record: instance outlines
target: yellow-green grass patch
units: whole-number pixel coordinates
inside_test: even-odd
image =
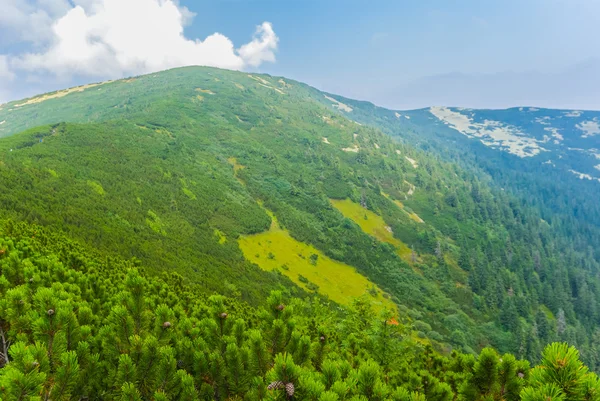
[[[91,180],[87,180],[87,185],[93,189],[96,193],[103,196],[104,194],[105,196],[105,191],[101,184],[99,182]]]
[[[234,172],[238,172],[237,171],[245,168],[245,166],[238,163],[237,159],[235,157],[231,157],[226,160],[233,166],[234,170]]]
[[[263,269],[269,271],[278,270],[299,286],[310,291],[311,283],[318,286],[318,293],[329,297],[332,301],[344,305],[350,305],[352,300],[363,295],[368,292],[377,295],[371,295],[372,303],[376,310],[390,308],[395,311],[396,307],[394,303],[383,296],[383,291],[350,266],[330,258],[312,246],[296,240],[285,230],[281,228],[274,217],[269,213],[274,218],[271,227],[267,232],[258,234],[240,237],[239,244],[247,260],[255,263]]]
[[[406,210],[404,205],[401,201],[393,199],[387,194],[383,193],[384,196],[390,200],[403,211],[414,221],[418,223],[424,223],[423,219],[422,219],[415,213],[414,212],[410,213]]]
[[[169,138],[173,139],[174,137],[172,133],[168,130],[164,128],[157,128],[156,130],[155,128],[155,132],[159,134],[167,135]]]
[[[214,229],[214,234],[218,239],[218,243],[222,245],[223,244],[227,241],[227,238],[225,234],[219,230],[218,229]]]
[[[244,181],[238,176],[237,172],[245,168],[245,166],[238,163],[237,159],[234,157],[230,157],[227,159],[228,163],[232,165],[234,170],[234,177],[244,186],[246,185]]]
[[[415,213],[414,212],[410,213],[407,212],[410,218],[414,221],[418,223],[424,223],[424,221]]]
[[[387,225],[382,217],[354,202],[349,199],[341,200],[336,200],[332,199],[330,203],[337,209],[347,218],[352,220],[366,233],[373,236],[380,241],[388,243],[394,246],[397,250],[398,255],[407,261],[410,261],[412,252],[410,248],[405,243],[394,237],[391,228]]]

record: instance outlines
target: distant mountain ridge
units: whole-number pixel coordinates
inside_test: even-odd
[[[390,110],[372,105],[365,108],[366,102],[356,102],[341,97],[340,102],[346,104],[361,105],[350,111],[350,105],[345,109],[339,108],[339,103],[332,103],[332,107],[344,112],[350,118],[354,115],[361,121],[361,112],[366,109],[377,110],[381,118],[388,120],[388,124],[394,124],[394,119],[400,127],[409,128],[423,132],[435,131],[436,135],[448,138],[455,136],[463,136],[478,142],[490,148],[508,153],[523,158],[531,158],[531,162],[545,164],[557,169],[570,172],[575,178],[600,182],[600,111],[551,109],[532,107],[515,107],[507,109],[479,109],[439,106],[413,110]],[[338,101],[328,95],[331,100]]]

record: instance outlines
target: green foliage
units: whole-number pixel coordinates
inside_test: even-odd
[[[592,370],[600,369],[600,336],[597,323],[600,315],[599,257],[594,247],[598,243],[596,194],[575,203],[570,197],[574,187],[549,176],[540,182],[506,170],[507,163],[482,153],[459,151],[433,132],[424,139],[411,127],[396,128],[397,118],[368,104],[354,102],[352,114],[334,109],[321,92],[300,83],[209,68],[186,68],[104,84],[59,97],[41,97],[26,105],[6,104],[1,111],[2,135],[28,130],[0,141],[0,212],[4,217],[50,227],[108,257],[130,260],[133,267],[145,265],[149,276],[175,272],[205,293],[235,294],[256,307],[273,289],[304,298],[309,295],[295,284],[302,273],[314,286],[300,286],[327,296],[327,284],[296,270],[276,251],[272,260],[266,254],[255,260],[239,248],[245,239],[268,232],[273,220],[265,210],[271,210],[281,226],[299,246],[314,248],[305,256],[314,275],[335,261],[367,278],[415,323],[415,336],[429,337],[437,351],[454,348],[477,353],[489,345],[535,363],[544,345],[558,340],[576,345]],[[13,323],[36,341],[52,341],[59,348],[49,356],[53,364],[60,364],[62,354],[89,336],[96,321],[85,321],[63,303],[51,305],[55,293],[41,292],[30,306],[17,303],[27,288],[7,288],[32,267],[13,261],[0,280],[0,291],[6,291]],[[148,324],[149,314],[130,316],[131,307],[113,308],[105,318],[114,325],[112,351],[116,355],[128,348],[131,332],[138,336]],[[153,339],[137,343],[141,348],[160,349],[170,336],[154,321]],[[218,354],[205,355],[208,372],[224,371],[226,343]],[[300,335],[295,353],[313,364],[316,346]],[[204,394],[219,393],[233,384],[225,380],[195,384]],[[290,267],[286,274],[258,269],[263,260]],[[175,295],[163,289],[161,302],[172,308]],[[70,334],[55,333],[57,319],[68,323]],[[42,306],[56,309],[54,321],[40,313]],[[386,372],[385,358],[374,352],[372,357]],[[90,301],[88,317],[98,312],[99,305]],[[531,167],[515,162],[527,174],[537,173]],[[505,371],[508,384],[511,369],[498,365],[498,374]],[[244,362],[243,352],[239,359],[231,347],[232,360]],[[340,113],[372,126],[355,124]],[[39,314],[33,322],[24,317],[33,312]],[[347,295],[332,300],[349,304]],[[91,355],[97,354],[96,344],[89,343]],[[148,386],[158,379],[144,376]],[[320,255],[310,266],[310,254]]]
[[[588,371],[587,367],[579,360],[579,353],[577,349],[565,343],[552,343],[543,352],[541,364],[532,370],[529,387],[525,388],[522,393],[522,398],[526,401],[531,401],[543,398],[570,401],[600,400],[600,381],[597,375]]]
[[[118,258],[107,258],[60,235],[39,227],[11,223],[0,234],[0,244],[4,251],[0,256],[0,325],[2,345],[8,347],[8,358],[0,360],[0,388],[3,401],[47,399],[140,400],[309,400],[450,401],[457,398],[464,400],[519,400],[519,392],[527,401],[548,398],[569,401],[596,401],[600,390],[598,378],[579,362],[577,351],[562,344],[553,344],[544,351],[542,364],[529,373],[529,364],[508,354],[499,358],[494,350],[485,348],[478,358],[457,352],[445,356],[412,339],[407,328],[392,311],[384,310],[374,319],[369,301],[357,300],[353,308],[335,313],[317,298],[311,301],[287,298],[281,291],[272,292],[261,307],[252,307],[242,301],[217,295],[205,296],[198,285],[186,284],[178,274],[147,275],[136,263]]]

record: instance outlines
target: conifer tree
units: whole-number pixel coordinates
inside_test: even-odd
[[[532,370],[529,386],[522,391],[521,395],[522,401],[533,401],[545,396],[568,401],[596,401],[600,399],[600,382],[596,374],[589,372],[588,368],[579,360],[579,352],[573,347],[565,343],[554,343],[547,346],[543,352],[541,364]]]

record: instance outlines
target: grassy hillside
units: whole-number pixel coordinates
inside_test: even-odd
[[[289,277],[294,283],[308,291],[319,293],[342,305],[350,305],[355,299],[368,294],[365,299],[369,300],[375,310],[387,309],[393,311],[397,310],[395,304],[389,301],[389,296],[350,266],[330,258],[312,246],[296,240],[285,230],[280,227],[275,217],[272,215],[272,224],[268,231],[248,236],[242,236],[239,240],[240,247],[247,259],[255,263],[265,270],[277,271]]]
[[[0,194],[0,210],[4,216],[57,229],[92,248],[148,266],[149,272],[176,271],[205,290],[234,295],[257,305],[274,288],[306,296],[306,289],[345,305],[362,291],[375,293],[379,303],[384,292],[398,306],[400,315],[410,318],[419,336],[431,339],[441,349],[458,348],[470,353],[490,345],[535,361],[545,343],[557,340],[569,341],[581,348],[582,356],[595,370],[600,337],[595,336],[600,308],[600,290],[596,262],[563,250],[563,238],[533,209],[508,194],[489,186],[483,174],[398,142],[376,128],[353,122],[352,105],[336,102],[310,87],[285,79],[206,68],[186,68],[5,104],[0,111],[4,138],[0,142],[0,180],[6,184]],[[350,287],[346,288],[330,278],[343,271]]]
[[[412,252],[408,246],[398,239],[394,237],[391,227],[386,225],[385,221],[382,217],[354,202],[349,199],[339,200],[331,200],[333,206],[339,210],[344,216],[354,221],[364,232],[373,236],[380,241],[388,243],[392,245],[397,249],[397,253],[406,261],[411,261]]]

